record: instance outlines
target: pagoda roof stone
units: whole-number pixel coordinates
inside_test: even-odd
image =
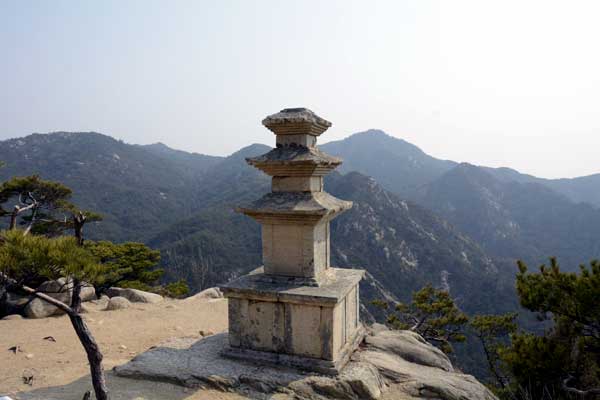
[[[304,176],[313,174],[318,175],[323,175],[334,169],[342,163],[341,159],[329,155],[321,151],[317,147],[294,146],[281,146],[274,149],[265,154],[251,158],[246,158],[247,163],[255,167],[272,176]]]
[[[241,212],[254,218],[268,217],[276,219],[287,219],[291,222],[314,222],[313,219],[319,220],[325,217],[336,215],[352,207],[352,202],[341,200],[325,192],[271,192],[250,204],[250,206],[237,209]]]
[[[332,124],[328,121],[320,117],[310,110],[306,108],[286,108],[275,114],[268,116],[262,121],[263,125],[273,132],[277,135],[291,135],[306,134],[318,136],[328,129]]]

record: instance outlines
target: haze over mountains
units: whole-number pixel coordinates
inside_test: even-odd
[[[513,170],[479,167],[431,157],[416,146],[372,129],[320,147],[325,151],[343,158],[342,175],[334,174],[327,181],[328,190],[339,197],[355,201],[356,207],[334,224],[333,253],[336,263],[365,266],[397,296],[429,280],[440,285],[441,273],[452,269],[440,254],[443,249],[473,266],[478,273],[497,271],[496,263],[511,266],[518,257],[536,265],[554,254],[568,269],[600,256],[600,192],[599,175],[568,180],[547,180],[521,174]],[[186,277],[196,290],[247,271],[260,263],[258,230],[251,221],[232,212],[233,207],[256,198],[268,190],[269,178],[245,163],[244,158],[265,153],[270,147],[256,144],[246,147],[228,157],[217,157],[175,150],[161,144],[144,146],[127,144],[97,133],[63,133],[39,134],[0,142],[0,158],[7,163],[0,171],[1,180],[16,175],[39,174],[45,178],[63,182],[74,190],[74,200],[82,206],[102,213],[106,220],[89,229],[90,237],[120,241],[129,240],[142,241],[163,249],[163,259],[171,277]],[[412,287],[400,271],[410,271]],[[452,237],[451,244],[440,241],[440,231],[445,238]],[[356,249],[358,243],[366,247],[360,251]],[[422,251],[432,252],[429,258]]]

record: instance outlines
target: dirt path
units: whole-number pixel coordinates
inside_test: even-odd
[[[227,300],[190,299],[186,300],[169,300],[155,305],[134,303],[130,309],[114,311],[101,311],[89,302],[85,304],[90,310],[85,317],[103,352],[108,382],[113,400],[129,399],[144,400],[184,399],[195,400],[205,399],[218,400],[243,399],[238,395],[211,391],[193,391],[170,384],[130,380],[117,377],[110,372],[113,366],[123,364],[138,354],[171,337],[191,336],[200,338],[200,331],[216,333],[225,330],[227,325]],[[53,318],[0,321],[0,396],[8,395],[15,399],[64,400],[81,400],[85,392],[91,388],[87,360],[67,317],[62,316]],[[31,386],[23,382],[23,375],[34,375]],[[22,350],[15,353],[7,349],[17,345]],[[43,338],[52,336],[55,341]]]

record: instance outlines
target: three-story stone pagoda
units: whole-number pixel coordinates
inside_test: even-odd
[[[341,160],[321,152],[316,146],[317,137],[332,125],[306,108],[286,109],[263,120],[263,125],[276,134],[276,148],[261,156],[247,159],[248,163],[272,177],[272,191],[246,208],[238,210],[256,220],[262,225],[262,243],[263,267],[225,285],[222,289],[229,302],[229,347],[223,352],[227,356],[261,362],[277,363],[325,373],[337,373],[344,366],[365,334],[359,319],[359,282],[365,274],[363,270],[332,268],[330,264],[330,221],[353,204],[336,198],[323,191],[323,177],[341,164]]]

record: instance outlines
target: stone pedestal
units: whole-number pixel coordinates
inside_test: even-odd
[[[223,353],[227,356],[293,366],[325,373],[337,373],[345,364],[364,335],[359,316],[359,283],[365,271],[335,268],[330,267],[330,238],[329,223],[335,216],[351,207],[353,203],[338,199],[323,191],[323,176],[341,164],[341,160],[321,152],[316,146],[316,140],[331,124],[306,109],[287,109],[264,119],[263,124],[277,135],[276,148],[262,156],[247,159],[248,163],[272,176],[272,192],[239,211],[257,220],[262,226],[263,267],[222,287],[223,292],[229,301],[229,346]]]
[[[361,270],[356,270],[332,268],[332,278],[329,283],[318,286],[293,286],[283,283],[273,283],[265,281],[262,268],[223,287],[223,291],[229,302],[229,335],[230,347],[226,351],[226,355],[241,358],[282,364],[325,373],[337,373],[345,364],[364,335],[364,330],[359,319],[359,293],[358,284],[365,272]]]

